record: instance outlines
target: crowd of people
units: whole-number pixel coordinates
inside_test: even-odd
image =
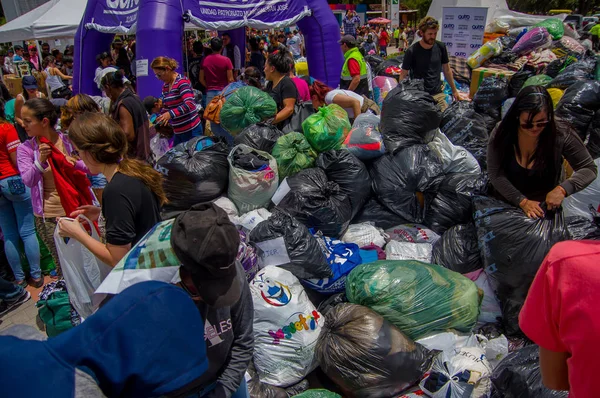
[[[230,95],[246,85],[266,92],[276,104],[276,113],[268,122],[287,133],[300,104],[312,104],[312,111],[334,103],[345,110],[351,123],[361,114],[379,115],[382,111],[374,101],[372,72],[364,57],[368,54],[386,55],[392,45],[405,52],[398,81],[420,79],[442,112],[447,106],[441,74],[450,87],[452,101],[466,100],[455,85],[446,45],[436,40],[440,23],[428,16],[418,24],[419,41],[410,46],[416,32],[412,29],[361,26],[356,12],[348,11],[342,21],[343,34],[339,43],[344,59],[337,88],[306,76],[297,76],[296,66],[306,55],[304,36],[295,29],[267,33],[249,28],[245,55],[227,33],[212,37],[206,42],[193,39],[185,41],[183,70],[173,58],[157,57],[149,64],[155,77],[163,83],[161,93],[141,99],[136,94],[136,79],[131,66],[135,58],[135,40],[114,39],[111,48],[97,56],[98,67],[94,80],[103,95],[99,98],[72,92],[73,50],[69,47],[62,53],[43,43],[40,57],[36,45],[16,46],[0,58],[3,74],[15,74],[15,66],[22,62],[43,75],[51,98],[65,101],[53,102],[42,93],[33,74],[22,77],[23,92],[0,102],[0,221],[6,256],[15,278],[13,283],[0,278],[0,315],[31,298],[25,286],[42,287],[45,279],[40,266],[40,244],[46,245],[57,268],[48,275],[55,279],[63,277],[54,234],[78,241],[103,263],[113,268],[161,222],[161,209],[168,201],[163,186],[164,175],[156,171],[150,140],[156,134],[168,136],[170,148],[204,135],[222,137],[231,149],[235,137],[219,123],[219,111]],[[223,209],[211,203],[198,205],[178,215],[170,233],[173,249],[181,263],[178,285],[193,299],[201,314],[193,323],[201,332],[216,325],[221,329],[215,339],[198,339],[199,350],[178,352],[182,359],[195,354],[208,358],[202,363],[178,362],[186,376],[169,383],[163,378],[140,380],[130,386],[102,374],[111,370],[72,355],[69,349],[58,350],[74,368],[84,365],[98,373],[89,382],[98,389],[126,395],[129,388],[147,388],[142,383],[153,384],[150,395],[194,391],[205,397],[249,397],[244,374],[251,360],[254,341],[252,326],[252,298],[242,268],[235,262],[241,238]],[[532,86],[521,90],[504,118],[491,133],[487,154],[488,173],[495,197],[520,208],[530,219],[543,218],[546,212],[558,209],[566,197],[584,189],[598,177],[595,162],[580,138],[555,120],[552,99],[544,87]],[[521,316],[522,330],[542,347],[542,375],[550,381],[553,374],[562,381],[549,384],[567,389],[571,380],[585,384],[573,369],[582,367],[582,346],[569,328],[570,340],[566,340],[563,324],[590,317],[590,327],[597,327],[591,311],[563,318],[563,297],[574,302],[574,289],[593,295],[599,283],[592,267],[600,255],[597,248],[581,247],[582,262],[571,261],[572,254],[561,247],[552,251],[537,278]],[[112,328],[120,328],[113,311],[129,306],[145,314],[144,294],[166,294],[181,299],[169,286],[147,284],[108,300],[90,319],[70,332],[70,338],[85,344],[94,322],[106,318]],[[0,340],[0,354],[28,348],[14,340]],[[100,233],[101,242],[91,237],[79,216],[85,216]],[[573,168],[573,175],[564,179],[563,164],[565,158]],[[136,355],[147,355],[150,361],[157,358],[151,350],[139,350]],[[126,371],[125,381],[135,380],[135,367]],[[47,373],[59,377],[64,368],[55,367]],[[28,276],[21,266],[22,256],[29,262]],[[0,359],[0,373],[8,370]],[[170,312],[157,305],[160,315]],[[144,329],[142,323],[126,327]],[[573,274],[562,270],[561,265],[573,270]],[[105,110],[103,97],[111,103]]]

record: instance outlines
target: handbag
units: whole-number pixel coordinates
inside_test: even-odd
[[[46,332],[49,337],[54,337],[74,327],[71,320],[71,305],[69,301],[69,294],[64,291],[57,291],[50,295],[47,300],[41,300],[36,303],[36,307],[38,308],[38,315],[46,327]]]
[[[65,239],[58,234],[58,225],[54,233],[54,240],[62,271],[69,294],[69,298],[71,303],[77,312],[85,319],[94,313],[95,308],[92,301],[93,295],[95,291],[110,272],[112,268],[101,261],[83,245],[75,239]],[[100,242],[100,240],[97,230],[92,222],[84,216],[78,216],[90,226],[91,234],[92,238]]]
[[[297,101],[294,107],[294,112],[292,116],[288,119],[290,121],[282,128],[282,132],[285,134],[292,132],[298,132],[303,133],[302,127],[302,123],[310,116],[315,113],[312,101]]]
[[[220,125],[220,116],[221,110],[226,100],[225,96],[223,95],[227,87],[222,90],[220,94],[214,97],[213,98],[210,103],[208,103],[204,111],[203,116],[204,119]]]

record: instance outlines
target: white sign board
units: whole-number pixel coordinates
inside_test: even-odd
[[[399,2],[400,4],[400,0],[391,0],[390,7],[390,17],[392,28],[399,26],[400,22],[399,11],[400,7]]]
[[[441,24],[442,30],[442,34],[441,41],[446,45],[449,56],[457,56],[466,58],[483,45],[483,39],[486,23],[488,8],[484,7],[443,7],[443,16]]]
[[[139,77],[148,76],[149,70],[148,71],[148,66],[149,64],[148,59],[141,59],[136,61],[136,76]]]

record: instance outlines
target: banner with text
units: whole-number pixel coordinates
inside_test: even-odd
[[[140,0],[90,0],[87,5],[86,12],[84,17],[86,21],[86,28],[93,29],[106,33],[111,33],[130,34],[134,33],[136,24]]]
[[[390,9],[390,16],[392,27],[394,28],[400,24],[400,19],[399,14],[400,4],[399,6],[400,0],[391,0]]]
[[[227,1],[219,0],[184,0],[184,9],[191,22],[202,28],[213,30],[228,30],[248,26],[260,29],[279,28],[294,25],[303,18],[311,14],[306,2],[302,0],[231,0]]]
[[[442,42],[447,46],[449,56],[457,56],[466,58],[483,45],[484,34],[486,23],[488,8],[484,7],[443,7],[443,16],[441,24],[442,28]]]

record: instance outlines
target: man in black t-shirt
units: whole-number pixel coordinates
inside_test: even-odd
[[[449,65],[448,53],[446,47],[442,42],[436,41],[439,25],[438,21],[431,17],[425,17],[420,22],[418,28],[421,40],[411,46],[405,53],[400,77],[400,81],[404,80],[409,74],[412,79],[424,79],[425,90],[433,96],[443,111],[448,107],[445,101],[445,96],[442,91],[441,75],[442,71],[446,80],[450,86],[455,100],[459,100],[459,94],[454,83],[452,71]]]

